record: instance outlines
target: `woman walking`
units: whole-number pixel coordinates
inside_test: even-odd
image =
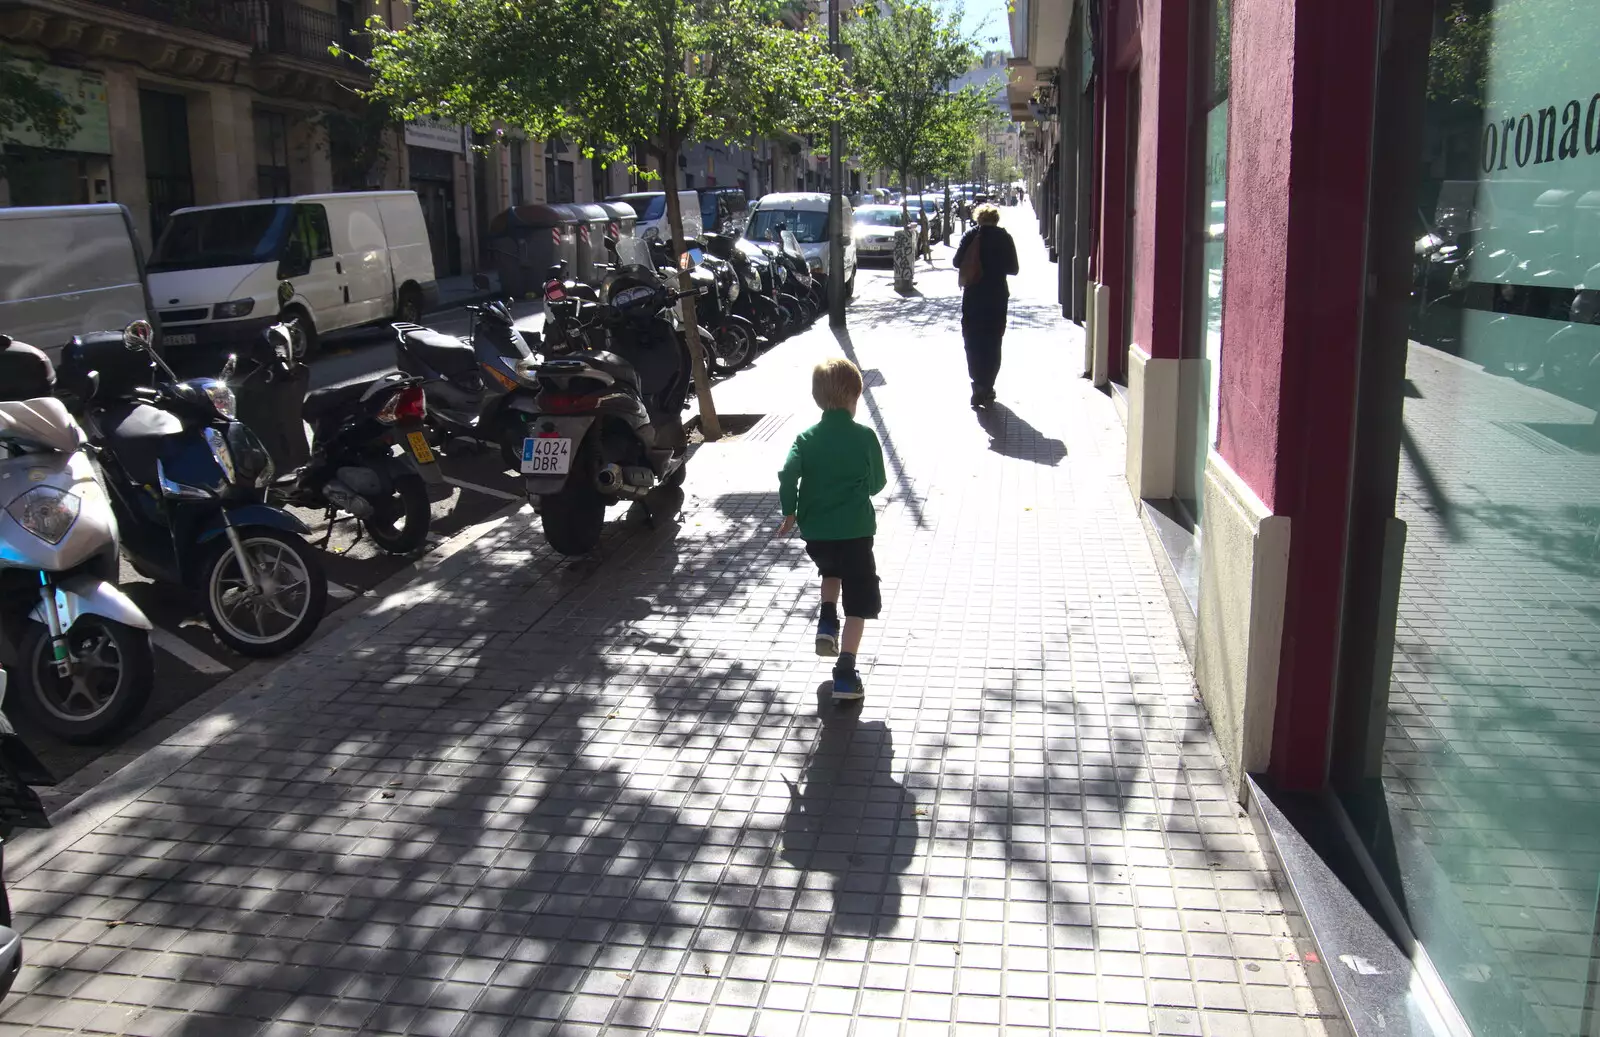
[[[995,402],[994,384],[1001,365],[1001,345],[1006,326],[1009,291],[1007,277],[1018,273],[1019,267],[1014,241],[1006,231],[998,226],[1000,210],[992,204],[982,204],[974,212],[976,226],[964,235],[954,257],[954,264],[960,272],[960,284],[963,289],[962,330],[972,388],[971,407],[978,408]]]

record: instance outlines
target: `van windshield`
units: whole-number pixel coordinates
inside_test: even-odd
[[[284,239],[291,225],[291,206],[282,204],[262,204],[193,211],[174,215],[154,251],[148,269],[155,272],[248,265],[274,261],[279,257]]]
[[[751,218],[745,234],[754,240],[777,242],[779,227],[786,224],[801,244],[822,242],[826,240],[827,214],[821,211],[803,211],[791,209],[760,209]]]

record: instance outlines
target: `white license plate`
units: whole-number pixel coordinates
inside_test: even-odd
[[[524,440],[521,464],[521,472],[526,475],[568,475],[572,454],[572,440],[552,437],[530,438]]]
[[[179,346],[195,345],[197,336],[193,333],[167,333],[162,336],[164,345]]]

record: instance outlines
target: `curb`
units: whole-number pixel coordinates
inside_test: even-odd
[[[446,578],[470,562],[466,549],[529,507],[520,501],[463,530],[324,620],[314,635],[293,655],[251,663],[140,733],[120,751],[104,755],[58,787],[61,791],[45,797],[52,828],[22,830],[6,841],[7,877],[13,881],[26,877],[182,767],[238,723],[256,714],[266,703],[261,694],[269,679],[286,669],[306,665],[307,651],[335,637],[363,638],[395,621],[431,596],[431,591],[417,593],[412,586],[427,574]],[[364,609],[356,603],[373,598]]]

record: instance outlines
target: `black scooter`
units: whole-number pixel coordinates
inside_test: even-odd
[[[600,317],[606,327],[609,350],[584,349],[537,365],[537,413],[522,451],[521,466],[530,500],[536,500],[548,543],[561,554],[578,555],[591,551],[600,541],[606,505],[616,500],[642,498],[657,486],[678,486],[684,481],[688,456],[680,416],[689,401],[689,352],[668,313],[674,302],[701,290],[673,291],[665,287],[647,255],[632,263],[619,263],[607,279]]]
[[[274,471],[266,447],[238,417],[234,395],[222,381],[208,378],[178,380],[154,351],[152,327],[141,319],[122,332],[79,336],[64,348],[57,379],[58,395],[74,404],[102,468],[125,558],[145,577],[198,590],[212,632],[230,649],[247,656],[276,656],[297,646],[313,633],[325,610],[327,580],[316,551],[303,538],[311,530],[295,516],[265,502]]]
[[[270,491],[273,502],[326,511],[330,538],[338,511],[354,515],[367,535],[385,552],[406,554],[424,545],[431,519],[431,501],[450,496],[425,431],[425,396],[420,379],[393,372],[373,379],[306,392],[310,369],[301,361],[305,343],[294,320],[271,327],[241,361],[231,357],[221,379],[235,391],[240,418],[263,439],[280,474]]]
[[[397,336],[397,367],[404,374],[421,379],[426,391],[426,421],[443,435],[467,438],[497,446],[507,467],[516,468],[521,454],[521,446],[536,411],[533,400],[539,388],[532,375],[537,362],[523,333],[517,329],[507,301],[497,300],[467,307],[472,318],[467,341],[411,323],[393,323]],[[480,274],[473,281],[480,290],[488,289],[488,278]]]

